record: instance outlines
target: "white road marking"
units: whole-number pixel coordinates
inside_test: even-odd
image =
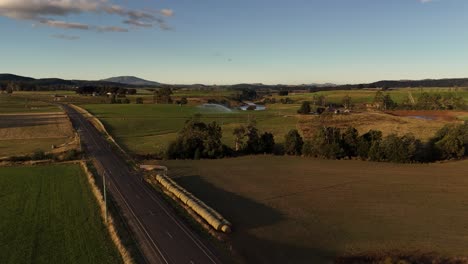
[[[173,238],[173,237],[167,230],[166,233],[172,240]]]

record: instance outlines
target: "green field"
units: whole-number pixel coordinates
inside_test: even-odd
[[[328,91],[324,91],[313,93],[296,93],[298,94],[291,93],[290,95],[282,97],[278,96],[273,96],[278,99],[288,97],[295,101],[312,101],[313,96],[318,96],[322,95],[325,96],[328,103],[332,103],[341,104],[344,96],[351,96],[353,104],[372,103],[374,99],[377,90],[373,89],[367,89],[363,90],[346,90]],[[399,89],[393,89],[388,92],[396,103],[401,103],[407,99],[410,93],[416,101],[418,97],[423,92],[431,94],[434,93],[445,95],[451,94],[463,97],[468,102],[468,88],[401,88]]]
[[[3,215],[0,219],[0,263],[8,264],[35,263],[87,263],[122,263],[120,257],[109,236],[101,218],[99,208],[87,182],[86,177],[78,165],[51,165],[49,166],[23,167],[8,167],[0,168],[0,211]]]
[[[171,140],[175,139],[177,133],[183,126],[186,120],[198,113],[202,114],[202,120],[208,122],[215,121],[223,127],[223,142],[228,145],[234,145],[234,138],[232,134],[235,127],[241,124],[248,124],[249,120],[256,120],[259,129],[263,131],[268,131],[274,133],[278,142],[282,141],[284,136],[290,129],[295,128],[298,121],[296,117],[290,117],[286,115],[294,110],[291,106],[273,108],[266,111],[237,111],[230,113],[224,113],[214,112],[192,106],[164,105],[155,105],[151,104],[139,105],[104,105],[92,104],[83,106],[101,120],[106,126],[111,134],[127,149],[133,153],[142,154],[154,153],[159,151],[163,151]]]
[[[62,110],[56,106],[49,103],[42,102],[36,101],[34,97],[30,98],[31,99],[21,97],[8,95],[4,94],[0,94],[0,114],[11,113],[30,113],[53,112],[59,112]],[[30,93],[31,95],[34,93]]]
[[[396,164],[353,161],[337,161],[290,157],[258,156],[219,160],[185,161],[166,161],[162,164],[169,166],[169,175],[186,188],[222,214],[233,223],[234,231],[230,236],[234,249],[249,263],[326,263],[343,254],[374,253],[401,251],[435,252],[446,256],[467,256],[468,241],[466,220],[468,216],[468,161],[452,162],[441,164]]]

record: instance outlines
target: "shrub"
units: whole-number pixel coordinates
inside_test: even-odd
[[[289,155],[301,155],[304,142],[298,131],[299,130],[294,129],[289,131],[287,135],[285,137],[285,144],[284,142],[285,153]]]
[[[143,104],[143,98],[141,97],[137,97],[136,100],[136,104]]]
[[[310,114],[311,110],[310,102],[306,101],[302,102],[302,104],[300,108],[297,112],[299,114],[304,114],[302,115]]]

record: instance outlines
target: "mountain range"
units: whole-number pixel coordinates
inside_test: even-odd
[[[133,76],[120,76],[116,77],[113,77],[101,80],[101,81],[117,83],[132,85],[139,86],[153,86],[160,85],[160,83],[143,79]]]

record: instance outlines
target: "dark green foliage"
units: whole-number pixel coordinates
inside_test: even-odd
[[[417,157],[418,150],[421,146],[421,142],[415,138],[412,134],[407,134],[401,137],[394,134],[391,134],[384,139],[380,144],[379,156],[371,159],[378,161],[386,161],[400,163],[407,163],[414,162]]]
[[[143,104],[143,98],[141,97],[137,97],[136,100],[136,104]]]
[[[339,128],[329,127],[324,127],[319,129],[313,137],[311,141],[312,145],[313,145],[312,150],[308,150],[307,152],[312,154],[312,156],[330,159],[340,159],[346,156],[345,152],[342,146],[342,139],[341,132]]]
[[[37,150],[31,155],[31,159],[34,160],[43,160],[49,158],[47,154],[43,151],[41,150]]]
[[[357,155],[362,159],[366,160],[369,158],[369,154],[371,147],[376,144],[373,143],[377,142],[380,142],[382,139],[382,131],[371,130],[370,131],[366,133],[359,137],[358,141],[357,150]],[[374,146],[375,150],[376,146]]]
[[[463,98],[450,93],[450,94],[441,95],[441,94],[434,93],[428,94],[430,93],[423,92],[418,98],[417,103],[414,105],[414,109],[425,110],[449,110],[460,109],[462,110],[466,108],[466,104]]]
[[[260,149],[259,147],[260,153],[270,154],[274,152],[275,147],[275,143],[273,134],[268,132],[266,132],[262,134],[260,138]]]
[[[244,151],[247,154],[255,154],[259,153],[260,149],[260,138],[258,133],[258,129],[256,127],[255,123],[252,123],[247,126],[246,131],[245,137],[247,138],[246,145]]]
[[[385,94],[381,91],[378,91],[375,96],[374,99],[374,105],[379,109],[384,110],[388,110],[395,109],[397,106],[396,102],[394,102],[389,94]]]
[[[266,153],[269,154],[273,153],[275,148],[275,144],[274,137],[272,133],[266,132],[260,135],[255,123],[256,122],[252,122],[246,127],[242,126],[235,128],[233,134],[235,137],[235,141],[236,151],[241,152],[244,154],[262,154]],[[244,138],[246,140],[244,143]]]
[[[285,137],[285,144],[284,142],[285,153],[289,155],[301,155],[304,142],[301,136],[298,131],[299,130],[294,129],[289,131],[287,135]]]
[[[300,108],[297,112],[300,114],[307,115],[305,114],[310,114],[311,110],[310,102],[306,101],[302,102],[302,104]]]
[[[157,89],[154,93],[153,99],[153,103],[162,104],[168,104],[172,103],[172,97],[171,99],[172,92],[171,88],[167,87],[163,87],[158,90]]]
[[[468,124],[464,124],[462,125],[447,125],[438,131],[435,136],[431,141],[434,147],[437,152],[437,159],[459,159],[463,157],[468,155]]]
[[[283,104],[291,104],[295,102],[288,97],[287,97],[285,98],[280,99],[280,102]]]
[[[211,159],[224,157],[226,148],[221,142],[222,135],[221,128],[216,122],[214,122],[207,124],[194,119],[193,119],[186,122],[184,128],[180,131],[176,140],[170,143],[167,152],[167,157],[171,159],[194,159],[207,158]]]
[[[280,90],[278,94],[280,95],[278,96],[288,96],[289,95],[289,91],[285,90],[281,90],[281,92]]]
[[[342,146],[345,153],[348,158],[354,157],[358,155],[359,135],[358,130],[352,127],[349,127],[343,132],[342,137]]]

